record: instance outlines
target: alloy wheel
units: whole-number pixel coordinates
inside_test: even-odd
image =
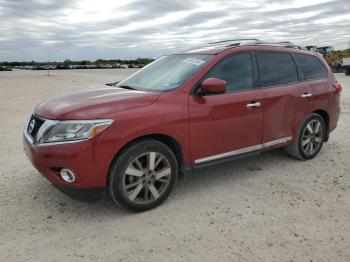
[[[319,149],[322,144],[323,136],[323,129],[322,124],[318,119],[314,119],[309,122],[308,122],[303,131],[302,136],[301,143],[301,147],[305,155],[312,155],[316,153]]]
[[[147,152],[135,158],[128,166],[125,171],[123,181],[123,190],[129,200],[130,201],[136,204],[147,204],[156,201],[166,190],[169,185],[171,178],[171,168],[169,162],[164,155],[156,152]]]

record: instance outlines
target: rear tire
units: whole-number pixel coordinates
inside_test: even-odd
[[[171,149],[166,145],[156,140],[149,139],[146,139],[133,143],[126,147],[113,162],[109,174],[109,184],[108,186],[111,197],[115,203],[124,208],[134,211],[145,211],[154,208],[163,202],[169,195],[173,188],[178,175],[178,164],[175,156]]]
[[[320,115],[316,113],[312,113],[302,122],[297,131],[297,135],[291,144],[286,147],[286,150],[289,155],[300,160],[308,160],[314,158],[318,154],[321,149],[326,136],[326,127],[324,119]]]

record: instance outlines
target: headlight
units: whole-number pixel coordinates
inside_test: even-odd
[[[67,121],[59,121],[55,124],[50,127],[42,137],[38,143],[49,143],[66,142],[89,139],[95,136],[107,128],[113,121],[111,120],[71,120]]]

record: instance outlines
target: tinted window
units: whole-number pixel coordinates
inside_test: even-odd
[[[220,62],[207,74],[206,78],[218,78],[226,81],[228,85],[227,92],[229,92],[241,90],[245,90],[253,88],[253,69],[251,57],[250,53],[241,53],[243,54],[238,54],[225,58]]]
[[[287,53],[269,52],[257,52],[257,58],[259,66],[260,72],[260,81],[263,86],[269,86],[285,84],[296,82],[298,81],[297,68],[291,55]]]
[[[211,55],[171,55],[169,56],[165,56],[159,59],[133,74],[124,80],[118,83],[118,86],[128,86],[134,89],[146,91],[168,91],[179,87],[183,84],[201,68],[214,56]]]
[[[305,79],[307,80],[310,79],[324,78],[326,75],[326,69],[318,58],[310,55],[298,54],[294,54],[297,61],[300,67]]]

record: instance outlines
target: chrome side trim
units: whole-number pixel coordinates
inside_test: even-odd
[[[292,137],[284,137],[286,138],[282,138],[266,142],[262,144],[263,148],[265,148],[273,146],[279,144],[288,142],[292,140]]]
[[[224,153],[207,157],[195,160],[195,164],[199,164],[205,162],[215,160],[222,158],[233,156],[241,154],[247,153],[258,150],[262,149],[262,145],[260,143],[259,145],[255,145],[253,146],[240,149]]]
[[[244,148],[228,152],[207,157],[199,159],[197,159],[193,162],[196,164],[199,164],[204,162],[211,161],[223,158],[228,157],[234,156],[251,152],[267,148],[276,145],[288,142],[293,139],[291,138],[293,137],[283,137],[285,138],[280,138],[275,140],[269,141],[262,144],[260,144]]]

